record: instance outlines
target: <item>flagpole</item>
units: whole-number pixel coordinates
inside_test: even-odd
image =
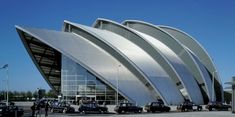
[[[6,83],[7,87],[6,85],[7,98],[7,107],[8,105],[9,99],[8,95],[9,87],[9,79],[8,66],[9,68],[8,64],[6,64],[0,68],[1,69],[6,69]]]
[[[6,69],[6,73],[7,83],[7,105],[8,107],[9,98],[8,94],[9,90],[9,70],[7,65]]]

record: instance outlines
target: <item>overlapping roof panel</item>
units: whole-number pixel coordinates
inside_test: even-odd
[[[61,76],[60,72],[61,66],[61,53],[79,64],[92,73],[98,78],[111,87],[115,89],[117,77],[116,78],[117,67],[121,66],[122,70],[119,74],[119,86],[120,94],[128,100],[142,105],[146,103],[160,98],[167,104],[178,104],[184,101],[184,99],[188,99],[197,104],[202,104],[210,99],[212,90],[211,85],[211,71],[215,69],[213,64],[204,49],[195,53],[195,48],[190,48],[188,43],[191,38],[178,39],[179,36],[174,37],[174,34],[164,31],[165,27],[159,27],[139,21],[127,21],[123,23],[124,25],[108,20],[102,19],[98,19],[94,24],[94,28],[66,21],[65,22],[63,32],[23,27],[16,27],[24,45],[35,64],[45,79],[52,88],[60,92],[60,88]],[[216,74],[217,83],[220,84],[218,77]],[[220,85],[216,85],[217,89],[220,89]],[[194,45],[199,43],[190,43]],[[216,97],[220,96],[218,92]],[[194,47],[202,47],[197,45]],[[203,54],[199,53],[203,50]],[[181,42],[185,40],[187,42]],[[211,61],[206,64],[206,62]]]

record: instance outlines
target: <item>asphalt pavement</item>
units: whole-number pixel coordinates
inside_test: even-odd
[[[70,114],[56,113],[48,112],[48,117],[67,117],[86,116],[103,117],[108,117],[106,116],[115,117],[235,117],[235,113],[233,114],[232,115],[231,111],[206,111],[208,110],[189,112],[179,112],[175,110],[175,107],[171,107],[172,111],[171,112],[163,113],[148,113],[144,112],[139,114],[133,113],[122,114],[118,114],[114,113],[113,108],[115,106],[111,106],[109,107],[108,107],[110,112],[106,114],[100,114],[96,113],[84,114],[78,113],[78,112]],[[24,104],[16,104],[19,106],[24,109],[24,117],[31,117],[31,108],[30,110],[31,102],[30,104],[26,104],[22,103]],[[45,110],[46,109],[42,108],[39,115],[36,116],[38,117],[45,117]],[[76,105],[75,108],[77,109]]]

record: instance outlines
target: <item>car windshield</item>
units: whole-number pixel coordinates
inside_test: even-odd
[[[121,103],[120,106],[132,106],[134,104],[130,103]]]
[[[159,103],[155,102],[153,104],[152,102],[152,106],[159,106]]]
[[[221,103],[219,102],[210,102],[207,104],[212,105],[221,105]]]

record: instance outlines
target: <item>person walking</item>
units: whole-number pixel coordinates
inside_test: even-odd
[[[45,117],[49,116],[48,115],[49,104],[47,100],[47,102],[45,106]]]
[[[37,112],[36,115],[37,116],[41,117],[41,111],[40,113],[41,109],[39,102],[36,107]]]
[[[35,110],[36,106],[35,101],[31,107],[32,113],[32,117],[34,117],[35,113]]]

